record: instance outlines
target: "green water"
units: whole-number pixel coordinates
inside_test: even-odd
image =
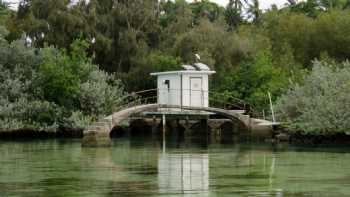
[[[212,144],[168,143],[164,150],[161,142],[141,138],[132,140],[124,139],[114,139],[112,148],[81,148],[80,140],[68,141],[56,140],[17,142],[0,141],[0,196],[31,196],[35,197],[48,196],[200,196],[300,196],[350,196],[350,148],[318,148],[312,147],[306,148],[287,146],[276,147],[268,144],[263,145],[243,144]]]

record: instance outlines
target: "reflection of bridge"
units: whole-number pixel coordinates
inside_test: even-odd
[[[205,120],[204,123],[208,119],[209,115],[218,115],[226,118],[234,122],[238,122],[246,128],[251,133],[263,131],[271,132],[274,123],[264,120],[251,118],[249,114],[246,114],[246,109],[236,109],[242,107],[242,102],[237,104],[225,104],[222,106],[227,106],[232,109],[226,109],[213,107],[200,107],[186,106],[172,105],[156,104],[155,101],[156,97],[138,97],[136,93],[126,96],[126,104],[118,109],[117,109],[115,113],[96,122],[84,130],[83,146],[109,146],[111,141],[110,138],[110,133],[113,128],[121,125],[121,123],[136,115],[139,117],[145,117],[150,116],[154,119],[160,116],[163,120],[163,126],[165,123],[165,116],[175,116],[179,119],[189,119],[194,116],[198,119]],[[217,102],[211,100],[212,103]],[[143,91],[144,93],[149,91]],[[231,108],[237,108],[234,110]]]

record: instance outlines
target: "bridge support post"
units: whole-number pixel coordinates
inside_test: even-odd
[[[191,125],[189,119],[189,118],[187,115],[186,118],[184,122],[183,121],[184,133],[184,138],[186,143],[190,143],[190,141],[192,137]]]
[[[164,113],[162,116],[162,126],[163,138],[165,138],[166,128],[166,117]]]
[[[210,136],[209,138],[210,142],[220,142],[221,134],[221,126],[222,122],[219,120],[209,120],[208,123],[208,125],[211,129],[209,136]]]
[[[82,146],[85,147],[110,147],[112,143],[111,144],[111,139],[109,133],[110,128],[100,127],[102,128],[98,128],[95,130],[84,131],[84,136],[82,140]]]
[[[162,128],[163,142],[163,153],[165,153],[166,145],[166,117],[164,113],[162,116]]]
[[[204,138],[205,142],[208,142],[208,119],[201,119],[200,122],[200,135],[203,135],[203,140]]]
[[[157,125],[158,127],[157,122],[157,120],[155,116],[153,116],[152,123],[151,122],[152,126],[152,136],[157,136],[158,132]]]
[[[220,141],[222,143],[232,143],[237,141],[238,134],[235,131],[237,126],[234,122],[230,121],[227,121],[222,124],[221,124],[220,128],[221,132]]]

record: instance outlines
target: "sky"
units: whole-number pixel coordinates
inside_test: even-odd
[[[270,8],[270,7],[272,4],[276,4],[278,7],[282,7],[287,1],[288,0],[260,0],[260,3],[261,9],[265,9],[263,10]],[[219,4],[223,6],[226,6],[229,1],[230,0],[211,0],[211,1]],[[5,1],[10,2],[15,4],[20,0],[7,0]],[[192,0],[187,0],[190,1],[194,1]],[[16,7],[14,4],[13,7]]]
[[[263,10],[270,8],[272,4],[276,4],[278,7],[282,7],[286,2],[287,4],[287,0],[259,0],[261,9],[265,9]],[[229,0],[211,0],[211,1],[221,5],[224,6],[226,6],[228,4]],[[194,0],[190,0],[188,1],[192,1]]]

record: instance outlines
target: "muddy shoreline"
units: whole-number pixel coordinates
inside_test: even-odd
[[[0,139],[40,139],[61,138],[82,138],[83,136],[83,129],[62,128],[60,128],[54,131],[40,130],[24,128],[24,129],[4,130],[0,130]]]
[[[267,142],[280,143],[286,143],[300,145],[350,145],[350,135],[339,133],[341,134],[327,135],[315,135],[296,133],[290,134],[286,133],[273,135],[272,138],[264,140]],[[57,138],[78,139],[83,138],[83,129],[69,128],[60,128],[54,131],[39,130],[33,129],[24,129],[4,130],[0,130],[0,140],[5,139],[3,140],[32,139],[53,139]],[[113,134],[112,137],[120,137],[122,136]],[[248,139],[240,139],[243,141],[251,141]]]

